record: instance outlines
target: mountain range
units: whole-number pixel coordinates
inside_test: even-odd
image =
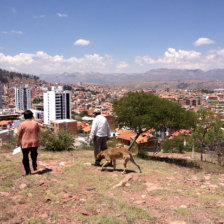
[[[80,83],[80,82],[84,83],[104,85],[106,87],[113,87],[134,89],[153,88],[164,88],[197,89],[205,89],[224,88],[224,69],[217,69],[206,71],[201,70],[177,69],[155,69],[142,73],[133,73],[129,74],[125,73],[95,73],[97,72],[79,73],[80,72],[58,74],[44,75],[45,74],[39,75],[40,79],[50,82],[64,83],[69,84]]]
[[[43,75],[45,74],[39,75],[40,79],[50,82],[67,83],[67,84],[80,82],[96,84],[112,84],[121,83],[134,82],[138,83],[141,82],[164,81],[168,82],[173,81],[199,80],[206,81],[224,81],[224,69],[219,69],[206,71],[200,70],[175,69],[155,69],[142,73],[134,73],[130,74],[124,73],[112,73],[108,74],[104,73],[93,73],[95,72],[82,73],[77,72],[73,73],[53,74]]]

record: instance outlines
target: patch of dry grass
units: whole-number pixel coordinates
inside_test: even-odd
[[[38,161],[49,162],[49,168],[53,171],[45,173],[27,176],[23,176],[24,172],[21,161],[23,159],[21,154],[14,156],[4,153],[0,153],[1,158],[0,163],[0,191],[2,199],[0,202],[0,223],[28,223],[33,224],[40,223],[64,223],[68,222],[81,223],[118,223],[136,223],[134,222],[150,223],[165,222],[166,218],[170,216],[170,210],[178,217],[182,217],[183,220],[187,221],[188,216],[195,216],[194,220],[201,220],[197,216],[194,203],[197,202],[197,210],[201,214],[210,214],[211,218],[211,222],[219,218],[223,218],[224,206],[223,193],[224,187],[219,185],[221,176],[216,172],[209,176],[203,169],[187,168],[166,162],[147,160],[136,157],[135,160],[141,166],[143,173],[139,175],[135,166],[129,162],[127,166],[128,170],[135,171],[128,174],[136,178],[131,179],[126,186],[120,187],[113,189],[113,187],[123,180],[126,176],[121,173],[123,168],[122,161],[118,161],[116,172],[111,172],[111,168],[103,172],[99,168],[88,165],[94,160],[92,151],[48,152],[39,150]],[[180,208],[177,206],[171,209],[169,199],[181,197],[186,201],[195,199],[187,208]],[[151,208],[159,209],[162,218],[158,219],[151,214]],[[157,189],[149,190],[147,184],[151,183],[158,187]],[[135,204],[132,200],[141,200],[145,202],[139,205]],[[48,211],[44,218],[42,216],[43,211]],[[55,172],[55,167],[61,167],[59,171]],[[210,185],[216,185],[213,190],[209,188]],[[64,166],[60,166],[60,162],[66,162]],[[142,198],[142,193],[147,198]],[[204,188],[200,188],[203,184]]]

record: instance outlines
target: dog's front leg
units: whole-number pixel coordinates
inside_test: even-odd
[[[101,171],[103,171],[104,167],[108,165],[110,162],[111,161],[106,160],[104,164],[102,166]]]

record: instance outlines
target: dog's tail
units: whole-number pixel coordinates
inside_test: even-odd
[[[130,154],[130,161],[138,167],[140,173],[142,173],[140,166],[135,162],[132,154]]]

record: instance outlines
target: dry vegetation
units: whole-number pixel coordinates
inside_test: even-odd
[[[150,223],[224,223],[224,174],[223,169],[209,163],[204,163],[210,165],[210,170],[191,167],[186,167],[171,160],[156,161],[148,158],[144,159],[136,158],[136,162],[141,165],[143,173],[137,173],[136,167],[132,164],[128,162],[128,174],[122,176],[122,160],[118,161],[117,169],[114,173],[110,167],[107,171],[101,172],[99,167],[90,166],[93,159],[93,151],[78,151],[51,153],[40,150],[38,160],[38,170],[29,176],[25,176],[21,162],[22,156],[21,154],[13,156],[8,152],[0,152],[0,223],[7,223],[11,224],[20,223],[38,224],[49,223],[72,223],[76,224],[83,223],[100,223],[114,224],[133,223],[137,224]]]

